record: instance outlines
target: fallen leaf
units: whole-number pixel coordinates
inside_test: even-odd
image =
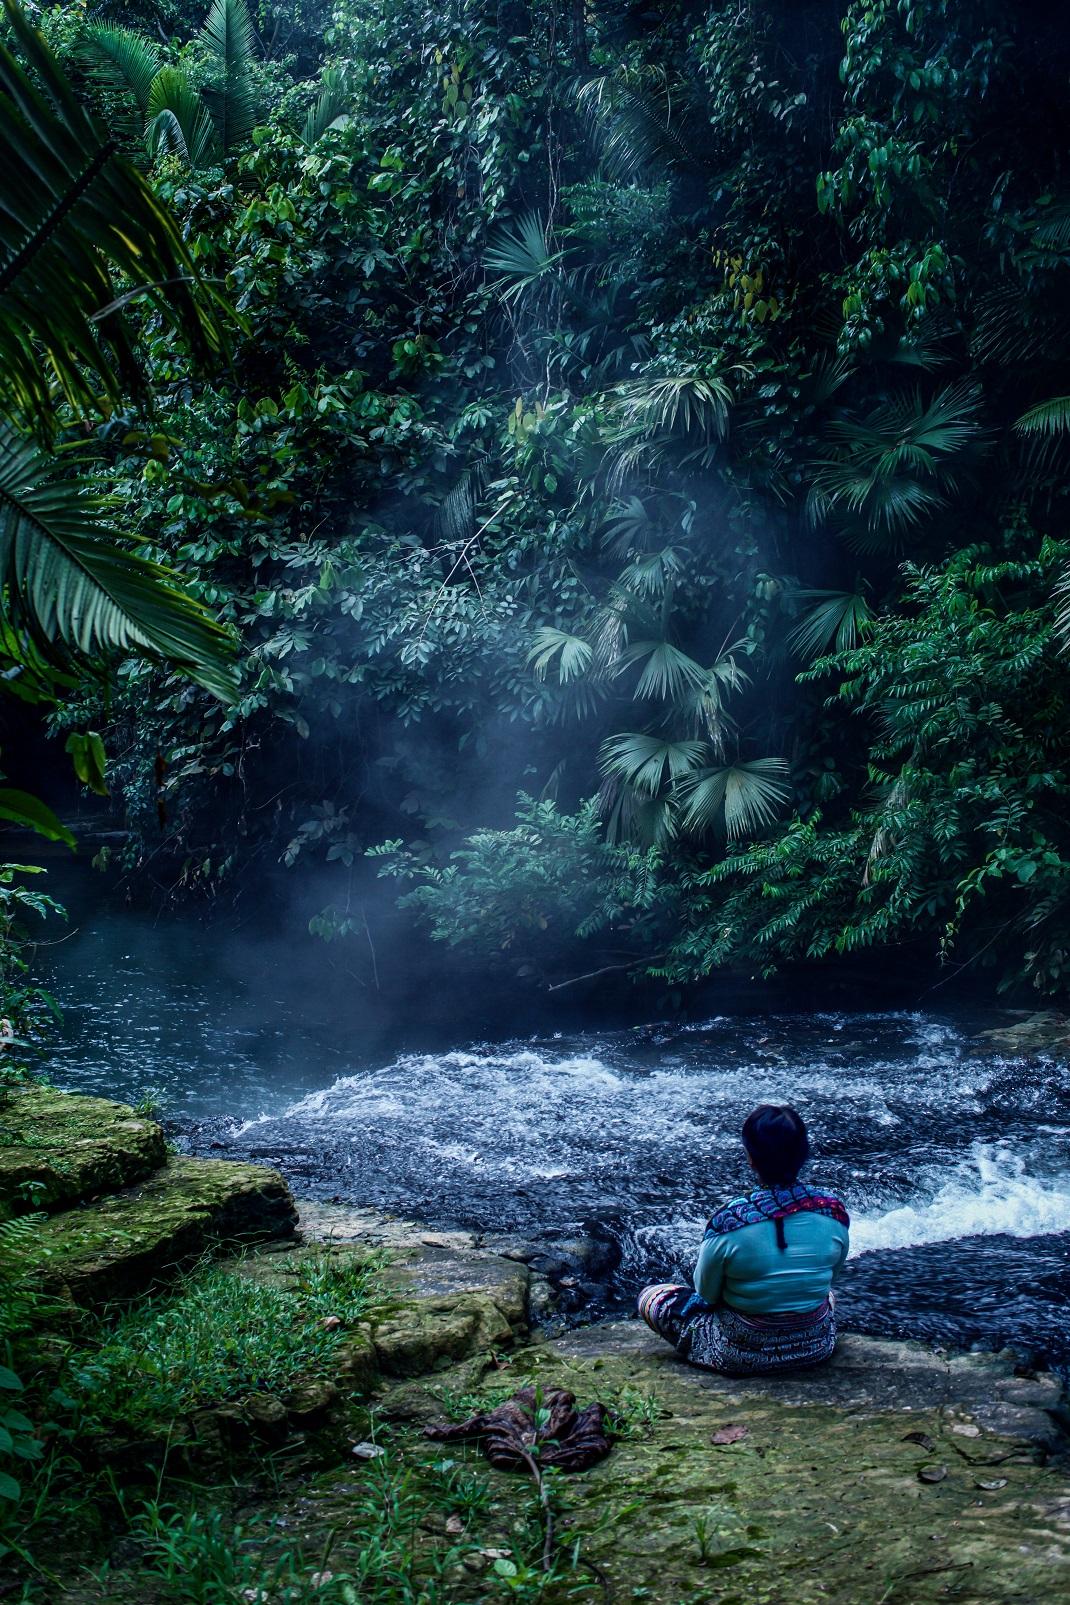
[[[988,1491],[996,1491],[1008,1486],[1008,1479],[1004,1478],[996,1478],[988,1480],[979,1480],[974,1484],[977,1488]]]
[[[452,1535],[460,1535],[464,1530],[464,1523],[462,1518],[455,1514],[448,1517],[445,1526],[446,1533]]]
[[[954,1423],[951,1427],[951,1432],[957,1435],[969,1438],[975,1438],[980,1436],[980,1429],[975,1425],[963,1423]]]
[[[489,1548],[483,1548],[479,1550],[479,1554],[491,1560],[506,1559],[511,1558],[511,1551],[505,1549]]]
[[[937,1483],[945,1479],[948,1474],[947,1466],[940,1464],[933,1464],[920,1467],[918,1471],[918,1479],[927,1483]]]
[[[382,1456],[386,1451],[381,1447],[369,1441],[363,1441],[353,1445],[351,1452],[357,1459],[370,1460]]]
[[[309,1583],[311,1588],[316,1590],[328,1587],[334,1580],[334,1572],[324,1570],[312,1573],[309,1579]]]
[[[748,1436],[749,1430],[745,1425],[735,1424],[728,1424],[713,1433],[710,1441],[716,1445],[727,1445],[737,1443]]]
[[[902,1441],[914,1443],[920,1446],[927,1452],[931,1452],[935,1447],[934,1441],[926,1434],[919,1431],[907,1433]]]
[[[342,1322],[341,1318],[335,1315],[328,1315],[322,1319],[320,1324],[323,1330],[330,1331],[335,1330],[341,1326]]]

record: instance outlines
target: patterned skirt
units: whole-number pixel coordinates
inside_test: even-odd
[[[820,1364],[832,1355],[836,1340],[834,1305],[831,1295],[818,1309],[797,1314],[747,1315],[724,1306],[711,1307],[688,1287],[677,1284],[659,1284],[645,1288],[639,1298],[638,1313],[652,1330],[668,1341],[687,1362],[732,1376],[743,1377]]]

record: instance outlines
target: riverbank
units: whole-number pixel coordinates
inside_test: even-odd
[[[0,1112],[0,1194],[10,1217],[3,1253],[29,1307],[27,1328],[7,1333],[44,1458],[24,1463],[20,1565],[9,1555],[6,1597],[84,1605],[258,1604],[408,1605],[501,1600],[728,1601],[910,1605],[949,1598],[987,1603],[1060,1596],[1070,1581],[1070,1480],[1061,1437],[1061,1389],[1054,1377],[1016,1369],[1012,1355],[957,1355],[846,1334],[829,1367],[773,1381],[740,1383],[684,1368],[634,1320],[568,1329],[528,1245],[466,1232],[434,1232],[377,1211],[319,1204],[296,1213],[283,1180],[268,1168],[168,1156],[152,1121],[123,1106],[33,1090],[9,1093]],[[611,1410],[612,1451],[586,1472],[552,1475],[542,1501],[529,1477],[489,1468],[475,1444],[434,1444],[422,1435],[428,1421],[458,1420],[532,1383]],[[543,1570],[547,1512],[553,1523],[550,1570]]]

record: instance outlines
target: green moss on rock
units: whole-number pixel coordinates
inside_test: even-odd
[[[187,1158],[172,1158],[145,1181],[83,1208],[64,1211],[48,1219],[36,1233],[27,1257],[27,1268],[38,1273],[45,1288],[65,1295],[78,1305],[91,1306],[136,1293],[171,1276],[210,1248],[248,1245],[294,1232],[297,1212],[287,1184],[277,1172],[257,1165]]]
[[[572,1389],[582,1404],[597,1398],[632,1415],[632,1425],[599,1466],[562,1480],[562,1542],[579,1541],[614,1599],[655,1601],[668,1605],[928,1605],[954,1597],[962,1605],[997,1605],[1062,1598],[1070,1591],[1070,1483],[1065,1462],[1050,1451],[1055,1432],[1047,1416],[1059,1389],[1051,1378],[1018,1378],[1006,1356],[944,1358],[918,1346],[847,1338],[839,1363],[809,1374],[739,1383],[687,1368],[634,1321],[573,1332],[561,1340],[518,1352],[493,1371],[494,1388],[532,1382]],[[397,1394],[410,1421],[442,1415],[442,1397],[455,1373],[445,1373],[419,1397],[410,1383]],[[526,1497],[521,1478],[494,1474],[502,1509],[516,1508]],[[717,1444],[713,1435],[728,1426],[743,1430],[737,1441]],[[471,1370],[458,1368],[459,1387],[471,1389]],[[919,1473],[934,1466],[944,1473],[929,1483]]]
[[[164,1133],[156,1122],[137,1115],[129,1106],[109,1100],[64,1093],[45,1086],[33,1084],[8,1090],[0,1103],[0,1220],[33,1209],[54,1209],[128,1186],[144,1178],[166,1161]]]

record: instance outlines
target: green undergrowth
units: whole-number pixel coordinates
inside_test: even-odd
[[[271,1395],[285,1402],[299,1384],[332,1375],[340,1348],[358,1325],[391,1309],[383,1255],[329,1249],[284,1257],[266,1278],[256,1261],[202,1264],[163,1292],[81,1318],[45,1301],[15,1269],[17,1250],[37,1225],[23,1217],[0,1246],[7,1273],[1,1381],[10,1380],[11,1447],[23,1453],[14,1497],[0,1498],[0,1598],[33,1605],[392,1605],[450,1605],[460,1601],[524,1600],[556,1605],[599,1596],[600,1586],[569,1529],[567,1480],[548,1473],[545,1502],[529,1479],[493,1473],[473,1445],[431,1446],[415,1424],[398,1424],[345,1392],[327,1425],[289,1425],[278,1436],[250,1434],[213,1463],[185,1453],[185,1426],[198,1412]],[[443,1413],[457,1417],[494,1404],[513,1388],[478,1390],[474,1382],[443,1389]],[[548,1562],[545,1548],[547,1511],[556,1531]],[[0,1471],[9,1465],[0,1431]]]
[[[0,1564],[22,1564],[32,1574],[52,1545],[57,1529],[92,1521],[117,1486],[111,1464],[117,1450],[133,1485],[166,1475],[169,1438],[190,1413],[259,1395],[287,1395],[296,1385],[326,1375],[342,1344],[361,1321],[387,1305],[382,1279],[385,1255],[336,1255],[329,1249],[301,1259],[283,1285],[264,1285],[240,1274],[240,1267],[205,1263],[174,1282],[165,1292],[110,1308],[96,1316],[74,1313],[59,1301],[45,1297],[19,1267],[41,1218],[32,1216],[0,1224],[0,1377],[7,1409],[0,1412]]]
[[[96,1342],[77,1351],[68,1370],[84,1421],[108,1429],[146,1430],[191,1412],[253,1394],[283,1392],[305,1378],[324,1374],[355,1324],[386,1303],[380,1279],[385,1257],[336,1259],[327,1251],[299,1265],[289,1287],[267,1286],[235,1274],[225,1266],[202,1267],[165,1298],[151,1297],[119,1312],[117,1318],[103,1317]]]

